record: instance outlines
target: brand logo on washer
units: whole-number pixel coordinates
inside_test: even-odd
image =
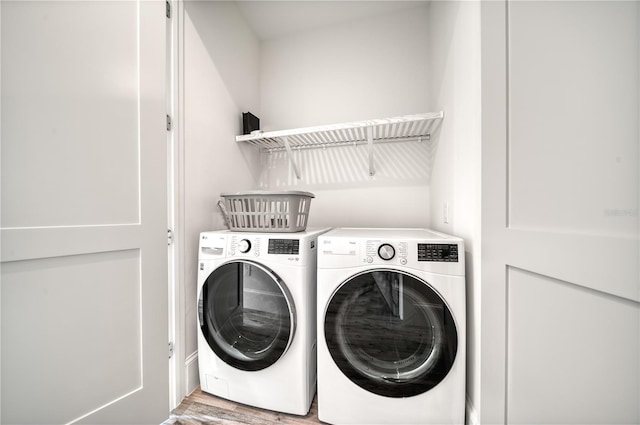
[[[288,260],[291,261],[299,261],[299,257],[289,257]]]

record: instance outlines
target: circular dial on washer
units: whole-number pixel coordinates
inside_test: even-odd
[[[238,244],[238,250],[242,253],[247,253],[251,248],[251,243],[250,241],[246,239],[242,239]]]
[[[378,255],[384,260],[390,260],[394,258],[395,254],[395,250],[392,245],[388,244],[384,244],[380,245],[378,249]]]

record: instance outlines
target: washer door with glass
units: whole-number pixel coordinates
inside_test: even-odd
[[[372,270],[353,276],[342,284],[331,297],[324,317],[324,334],[329,352],[339,369],[353,382],[362,388],[376,394],[389,397],[410,397],[426,392],[441,382],[450,370],[456,357],[458,336],[453,318],[445,302],[428,283],[410,274],[392,270]]]
[[[199,316],[200,328],[208,344],[218,357],[228,364],[240,370],[255,371],[264,369],[275,363],[286,351],[290,345],[295,333],[295,310],[293,300],[284,283],[275,273],[263,265],[249,261],[233,261],[216,268],[205,281],[199,297]]]

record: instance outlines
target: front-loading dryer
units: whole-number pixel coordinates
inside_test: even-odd
[[[316,271],[317,237],[329,229],[310,229],[304,232],[290,233],[255,233],[224,231],[204,232],[200,234],[198,270],[198,359],[201,390],[236,402],[275,411],[300,415],[307,415],[316,390]]]
[[[333,229],[319,238],[318,265],[318,398],[319,420],[333,424],[416,424],[461,425],[465,418],[465,263],[463,240],[425,229],[352,229]]]

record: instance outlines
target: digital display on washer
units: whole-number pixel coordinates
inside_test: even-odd
[[[300,243],[298,239],[269,239],[268,248],[268,254],[275,254],[298,255],[299,253],[299,243]]]
[[[418,243],[418,261],[448,262],[458,262],[458,246],[455,244],[424,244]]]

